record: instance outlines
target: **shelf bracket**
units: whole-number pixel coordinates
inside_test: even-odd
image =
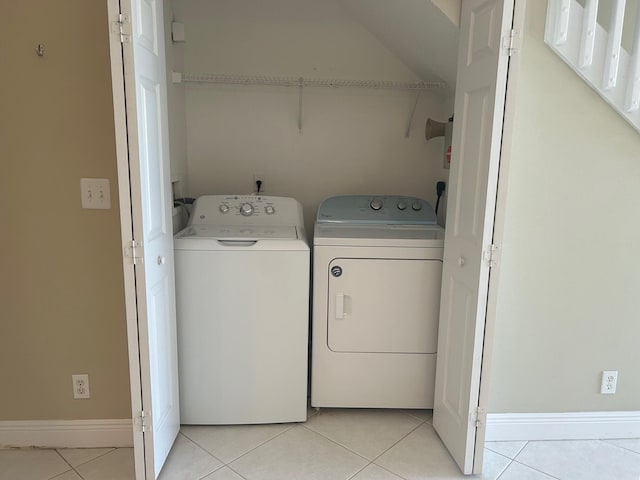
[[[416,109],[420,98],[421,93],[419,90],[416,95],[415,101],[409,117],[409,119],[405,135],[406,138],[409,138],[413,120]]]
[[[298,126],[299,132],[301,135],[302,131],[302,111],[303,93],[304,81],[303,77],[299,77],[298,81],[299,93],[298,117]]]

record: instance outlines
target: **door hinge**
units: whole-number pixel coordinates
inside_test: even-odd
[[[502,38],[502,45],[509,57],[513,55],[519,51],[520,47],[520,34],[516,29],[511,29],[510,33]]]
[[[130,33],[128,32],[128,28],[130,24],[130,15],[120,13],[117,20],[112,23],[112,33],[119,35],[121,43],[126,44],[130,43],[131,37]]]
[[[149,427],[148,422],[148,415],[145,411],[141,411],[135,416],[134,421],[134,427],[136,431],[141,432],[146,432],[148,427]]]
[[[478,407],[475,411],[472,411],[470,420],[473,425],[477,428],[482,427],[480,426],[486,425],[487,412],[485,408]]]
[[[125,258],[131,259],[133,265],[143,262],[143,255],[142,246],[140,242],[134,240],[130,240],[125,246],[124,250],[124,254]]]
[[[499,245],[491,244],[489,248],[484,251],[483,255],[483,259],[486,263],[488,267],[492,268],[498,265],[498,257]]]

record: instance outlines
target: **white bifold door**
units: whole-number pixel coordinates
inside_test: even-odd
[[[454,117],[452,162],[450,171],[441,299],[433,425],[464,474],[481,472],[484,440],[484,419],[486,411],[480,400],[480,376],[483,365],[483,353],[491,339],[484,336],[490,271],[492,266],[493,234],[507,77],[514,4],[514,0],[464,0],[462,4]]]
[[[156,479],[179,431],[178,378],[174,275],[171,184],[170,180],[163,12],[162,1],[153,0],[109,0],[110,37],[119,180],[128,330],[134,428],[136,479]]]

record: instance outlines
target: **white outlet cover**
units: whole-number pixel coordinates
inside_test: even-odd
[[[616,394],[617,383],[618,371],[603,371],[601,381],[601,387],[600,394]]]
[[[73,392],[75,399],[86,399],[90,398],[89,381],[88,374],[76,374],[72,376]]]
[[[81,198],[81,202],[82,208],[89,209],[111,209],[110,194],[110,184],[109,179],[85,178],[80,178]]]

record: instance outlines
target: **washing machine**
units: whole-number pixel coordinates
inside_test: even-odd
[[[211,195],[199,197],[195,202],[188,226],[174,237],[181,424],[256,424],[306,421],[307,412],[310,251],[305,234],[301,204],[292,198],[252,195]]]
[[[396,408],[432,408],[434,395],[438,325],[444,240],[444,231],[437,223],[433,207],[423,199],[405,196],[374,196],[349,195],[327,198],[319,207],[314,231],[311,405],[319,407]]]

